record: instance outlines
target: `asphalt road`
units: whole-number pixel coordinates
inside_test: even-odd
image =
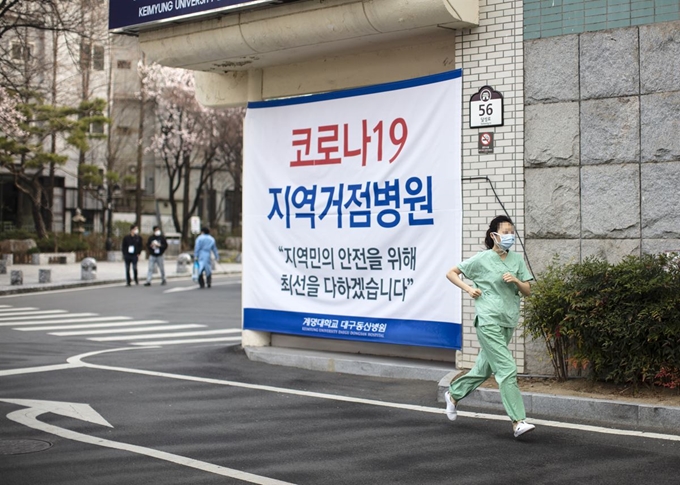
[[[0,485],[49,484],[277,484],[492,484],[496,483],[565,484],[677,484],[680,473],[680,441],[636,437],[588,431],[581,427],[539,426],[537,430],[516,441],[506,418],[493,416],[461,417],[453,424],[447,420],[435,398],[436,383],[344,375],[273,366],[248,361],[238,345],[240,322],[240,285],[236,278],[217,278],[211,290],[195,290],[189,282],[170,282],[167,287],[103,287],[57,293],[32,294],[0,299]],[[38,314],[33,312],[64,310],[64,313]],[[32,369],[18,374],[16,369]]]

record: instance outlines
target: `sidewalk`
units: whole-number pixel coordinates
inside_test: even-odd
[[[125,283],[125,266],[123,262],[117,262],[97,261],[96,279],[87,281],[81,278],[81,264],[19,265],[11,265],[7,267],[7,274],[0,275],[0,295],[5,295],[55,290],[105,284]],[[185,279],[187,283],[191,281],[191,266],[187,267],[187,273],[177,273],[177,263],[175,259],[165,259],[166,279]],[[242,265],[238,263],[218,263],[213,273],[217,275],[224,274],[240,274]],[[138,275],[140,286],[145,282],[148,268],[148,262],[144,260],[138,263]],[[11,285],[11,271],[21,270],[23,274],[23,285]],[[51,269],[51,283],[39,283],[39,269]],[[160,276],[157,272],[154,276],[153,283],[159,283]]]
[[[431,381],[439,403],[443,404],[443,395],[449,382],[460,372],[447,363],[420,361],[408,359],[271,347],[250,347],[244,349],[251,360],[271,364],[329,372],[337,372],[367,376]],[[680,407],[656,406],[628,402],[534,393],[522,393],[529,418],[543,418],[567,422],[611,426],[621,426],[630,429],[680,435]],[[8,265],[6,275],[0,275],[0,295],[6,295],[63,289],[106,284],[121,284],[125,282],[124,262],[97,262],[96,280],[82,281],[80,263],[51,265]],[[479,388],[461,403],[461,409],[465,410],[505,414],[498,390]],[[165,266],[167,279],[183,279],[188,283],[192,281],[190,272],[178,274],[176,260],[165,260]],[[213,274],[241,274],[242,265],[234,263],[220,263]],[[12,270],[23,270],[24,285],[10,286],[10,274]],[[38,282],[38,269],[51,269],[51,282],[42,284]],[[147,261],[141,261],[138,265],[140,284],[146,279]],[[154,275],[154,283],[158,283],[160,275]]]

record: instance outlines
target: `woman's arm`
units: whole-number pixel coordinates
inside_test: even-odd
[[[505,273],[503,276],[503,280],[507,283],[511,283],[515,284],[520,292],[523,296],[527,297],[531,295],[531,289],[529,281],[521,281],[510,273]]]
[[[463,282],[460,276],[461,272],[456,266],[448,272],[446,276],[449,281],[461,289],[466,292],[474,299],[479,297],[483,293],[479,288],[474,288]]]

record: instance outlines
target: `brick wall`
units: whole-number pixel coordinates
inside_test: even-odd
[[[457,32],[456,53],[457,66],[463,68],[463,178],[474,177],[489,177],[501,201],[514,221],[520,237],[524,236],[523,151],[524,126],[523,109],[524,101],[523,88],[523,1],[480,0],[480,27]],[[463,259],[469,258],[483,248],[483,240],[490,219],[504,212],[487,181],[463,181]],[[469,129],[469,98],[484,85],[489,85],[504,95],[504,126],[485,129]],[[463,349],[458,355],[456,361],[459,368],[471,368],[479,350],[474,327],[474,307],[471,299],[465,294],[463,300]],[[483,131],[494,132],[494,154],[478,154],[478,134]],[[521,373],[524,367],[524,343],[518,333],[511,346]],[[522,252],[522,246],[517,244],[516,250]]]
[[[526,40],[593,31],[634,26],[653,23],[680,20],[680,1],[676,0],[524,0],[524,36]]]

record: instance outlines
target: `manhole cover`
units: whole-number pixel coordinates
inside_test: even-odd
[[[40,440],[25,439],[23,440],[0,440],[0,455],[12,455],[33,453],[45,450],[51,447],[52,443]]]

